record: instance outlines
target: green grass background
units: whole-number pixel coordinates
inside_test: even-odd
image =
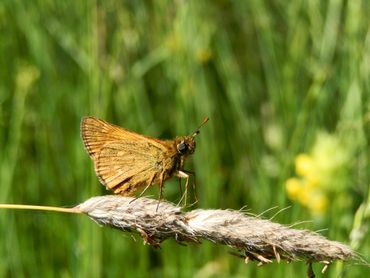
[[[211,121],[203,127],[197,141],[197,151],[186,165],[196,172],[199,208],[240,208],[245,205],[252,212],[258,214],[272,207],[279,207],[265,216],[272,217],[278,209],[292,206],[275,217],[274,221],[288,224],[306,220],[313,221],[298,227],[321,231],[325,236],[351,245],[366,258],[370,258],[369,216],[370,150],[370,4],[367,0],[230,1],[101,1],[1,0],[0,9],[0,202],[60,206],[73,206],[94,195],[108,194],[95,177],[92,164],[82,145],[78,126],[83,115],[94,115],[146,135],[162,138],[172,138],[192,132],[206,115]],[[120,231],[100,227],[86,217],[54,213],[1,210],[0,215],[0,277],[303,277],[306,271],[305,262],[273,264],[260,267],[230,255],[227,248],[206,243],[184,247],[169,241],[156,250]],[[320,218],[313,217],[301,204],[288,200],[283,183],[294,174],[294,159],[300,152],[309,152],[318,132],[323,130],[333,133],[344,129],[340,136],[348,137],[354,150],[351,164],[343,178],[351,203],[343,206],[337,198],[330,198],[330,209]],[[369,267],[337,263],[330,267],[324,277],[363,277],[369,274]],[[175,201],[180,197],[176,179],[166,183],[165,198]],[[356,229],[363,232],[355,244],[349,235]],[[322,266],[315,264],[314,268],[319,278]]]

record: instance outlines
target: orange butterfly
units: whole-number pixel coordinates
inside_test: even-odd
[[[191,173],[183,169],[184,163],[188,156],[194,153],[196,145],[195,141],[195,137],[199,132],[199,128],[208,121],[208,116],[202,123],[194,133],[188,136],[181,136],[177,137],[173,140],[162,140],[138,134],[107,122],[93,117],[83,117],[81,123],[81,136],[85,147],[94,162],[95,171],[100,181],[107,189],[111,189],[114,193],[124,195],[130,195],[136,191],[139,187],[146,186],[140,196],[153,184],[158,184],[160,189],[159,199],[162,198],[163,185],[165,181],[173,176],[186,179],[185,191],[184,195],[186,199],[189,177]]]

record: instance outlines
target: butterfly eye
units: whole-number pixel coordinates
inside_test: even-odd
[[[177,149],[180,154],[184,154],[187,153],[188,149],[188,146],[183,142],[181,142],[181,143],[177,145]]]

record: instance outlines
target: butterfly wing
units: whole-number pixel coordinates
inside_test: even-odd
[[[163,152],[154,145],[149,144],[144,141],[138,141],[123,140],[111,143],[104,146],[101,150],[95,162],[95,170],[102,184],[104,184],[108,189],[112,189],[116,193],[122,194],[124,195],[133,193],[138,187],[151,184],[159,179],[160,175],[164,169],[163,165],[164,157]]]
[[[118,126],[109,123],[103,120],[98,119],[93,117],[84,117],[81,121],[81,127],[80,125],[81,132],[81,136],[85,147],[87,151],[92,158],[101,150],[103,146],[109,143],[117,141],[124,139],[131,140],[135,140],[145,138],[145,137],[136,133],[127,130]]]
[[[92,117],[84,117],[81,122],[81,135],[86,149],[93,160],[95,165],[95,171],[100,180],[108,189],[112,189],[115,193],[124,194],[129,194],[135,191],[137,187],[158,181],[160,175],[165,168],[172,167],[168,163],[164,163],[165,158],[165,154],[169,149],[165,146],[166,142],[155,138],[148,137],[138,134],[96,118]]]

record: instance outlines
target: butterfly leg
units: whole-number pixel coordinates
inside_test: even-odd
[[[182,196],[178,204],[178,205],[180,205],[184,198],[185,200],[184,202],[186,207],[187,202],[187,198],[188,188],[190,176],[195,176],[195,173],[190,171],[182,170],[181,170],[174,174],[180,178],[184,178],[186,179],[185,188],[184,194]],[[195,191],[195,185],[193,180],[193,188]],[[198,202],[196,195],[195,197],[196,201],[195,203]]]
[[[195,201],[190,205],[188,206],[190,207],[197,203],[198,201],[196,188],[195,179],[196,181],[196,176],[195,172],[191,171],[183,170],[182,171],[188,174],[190,178],[191,175],[192,177],[192,183],[193,193]]]
[[[163,196],[163,189],[164,175],[165,171],[162,171],[159,178],[160,182],[159,183],[160,190],[158,203],[157,205],[156,212],[158,211],[159,205],[161,200]]]
[[[195,172],[190,172],[189,170],[188,174],[189,173],[193,176],[192,185],[193,189],[193,193],[195,201],[194,202],[191,206],[197,203],[198,201],[196,188],[195,179],[196,181]]]
[[[182,190],[181,178],[178,178],[179,187],[180,193],[181,197],[183,193]]]
[[[139,195],[139,196],[135,198],[131,201],[129,202],[131,203],[138,199],[138,198],[142,197],[142,196],[145,192],[152,184],[156,174],[154,173],[149,182],[144,189]]]

